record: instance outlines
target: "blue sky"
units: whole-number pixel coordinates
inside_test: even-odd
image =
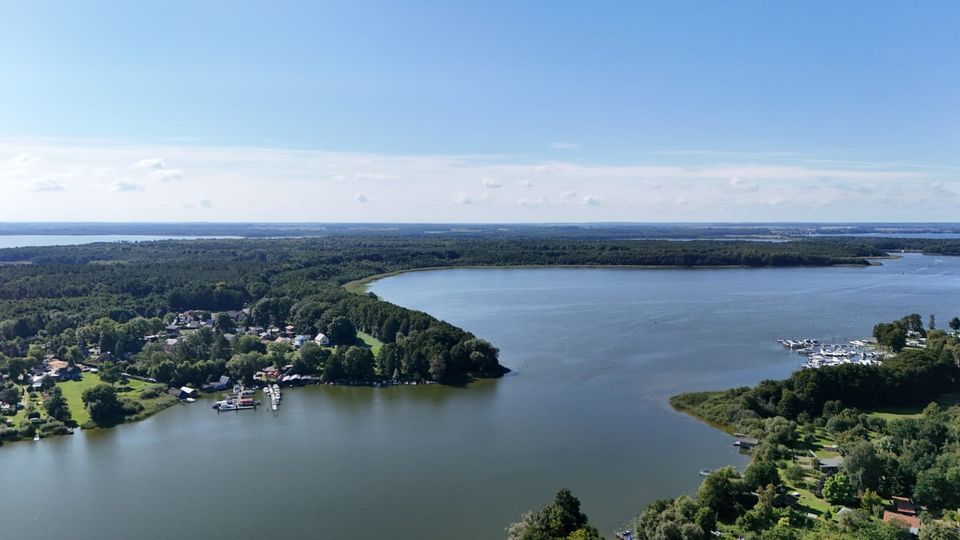
[[[0,173],[0,219],[129,220],[511,221],[956,220],[960,193],[960,2],[697,2],[94,2],[7,2],[0,9]],[[250,199],[251,191],[275,196]]]

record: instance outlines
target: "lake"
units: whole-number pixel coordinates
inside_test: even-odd
[[[208,238],[241,238],[234,236],[166,236],[144,235],[0,235],[0,249],[7,248],[24,247],[78,245],[102,242],[133,242],[167,240],[190,240]]]
[[[287,391],[278,417],[263,409],[217,415],[206,401],[174,407],[143,422],[48,440],[10,444],[0,449],[4,536],[52,538],[183,537],[449,538],[472,539],[504,538],[503,529],[524,511],[545,505],[560,487],[568,487],[584,502],[584,510],[608,538],[613,527],[637,513],[650,501],[696,490],[699,468],[747,463],[733,448],[731,437],[669,409],[667,397],[685,390],[726,388],[789,375],[802,358],[779,347],[776,338],[851,339],[870,335],[874,323],[913,313],[935,313],[942,326],[952,316],[960,290],[960,258],[909,255],[868,268],[644,270],[610,269],[464,269],[405,273],[373,283],[371,291],[398,304],[424,310],[482,336],[501,348],[501,362],[515,370],[505,378],[460,388],[429,386],[386,388],[313,387]]]

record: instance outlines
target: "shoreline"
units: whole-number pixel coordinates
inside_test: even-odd
[[[894,256],[863,257],[869,263],[865,265],[850,263],[823,265],[752,266],[746,265],[696,265],[692,266],[678,265],[622,265],[600,264],[557,264],[539,265],[535,264],[515,265],[485,265],[481,264],[467,265],[422,267],[389,271],[353,280],[344,283],[340,286],[352,293],[363,294],[367,293],[369,285],[382,279],[408,273],[444,270],[469,269],[613,269],[636,270],[698,270],[753,269],[757,270],[779,268],[807,268],[811,269],[828,268],[864,268],[872,266],[882,266],[882,262],[875,262],[881,260],[892,260],[900,257]]]

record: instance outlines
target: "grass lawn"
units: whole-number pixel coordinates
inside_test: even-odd
[[[81,381],[67,381],[58,383],[64,396],[67,400],[73,419],[81,426],[90,421],[90,417],[83,404],[82,395],[83,391],[102,383],[98,374],[92,373],[83,373]],[[127,396],[142,402],[139,396],[140,392],[150,384],[131,379],[122,389],[118,386],[118,396]],[[147,407],[147,402],[143,403]]]
[[[73,419],[79,425],[83,425],[91,420],[87,412],[82,401],[82,394],[84,390],[94,387],[102,382],[97,374],[89,373],[83,373],[81,381],[68,381],[57,383],[67,401]]]
[[[806,489],[787,486],[788,491],[795,491],[800,493],[799,505],[808,509],[813,513],[821,515],[831,508],[829,504],[825,500],[817,498],[813,493]]]
[[[357,334],[358,339],[362,341],[365,345],[371,348],[373,354],[376,356],[379,352],[383,345],[383,343],[377,339],[370,335],[363,332],[358,331]]]
[[[889,407],[880,409],[864,411],[869,415],[889,421],[898,419],[917,418],[921,417],[923,409],[928,405],[921,405],[901,407]],[[960,393],[950,393],[946,394],[941,394],[931,401],[935,402],[945,408],[956,405],[960,405]]]

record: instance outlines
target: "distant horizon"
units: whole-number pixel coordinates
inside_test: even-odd
[[[0,225],[180,225],[358,225],[382,226],[387,225],[424,226],[444,225],[509,226],[573,226],[578,225],[619,226],[630,225],[646,226],[667,225],[675,226],[692,225],[696,226],[711,225],[795,225],[880,226],[888,225],[895,226],[960,226],[960,221],[584,221],[502,222],[412,221],[219,221],[210,220],[206,221],[0,221]]]

